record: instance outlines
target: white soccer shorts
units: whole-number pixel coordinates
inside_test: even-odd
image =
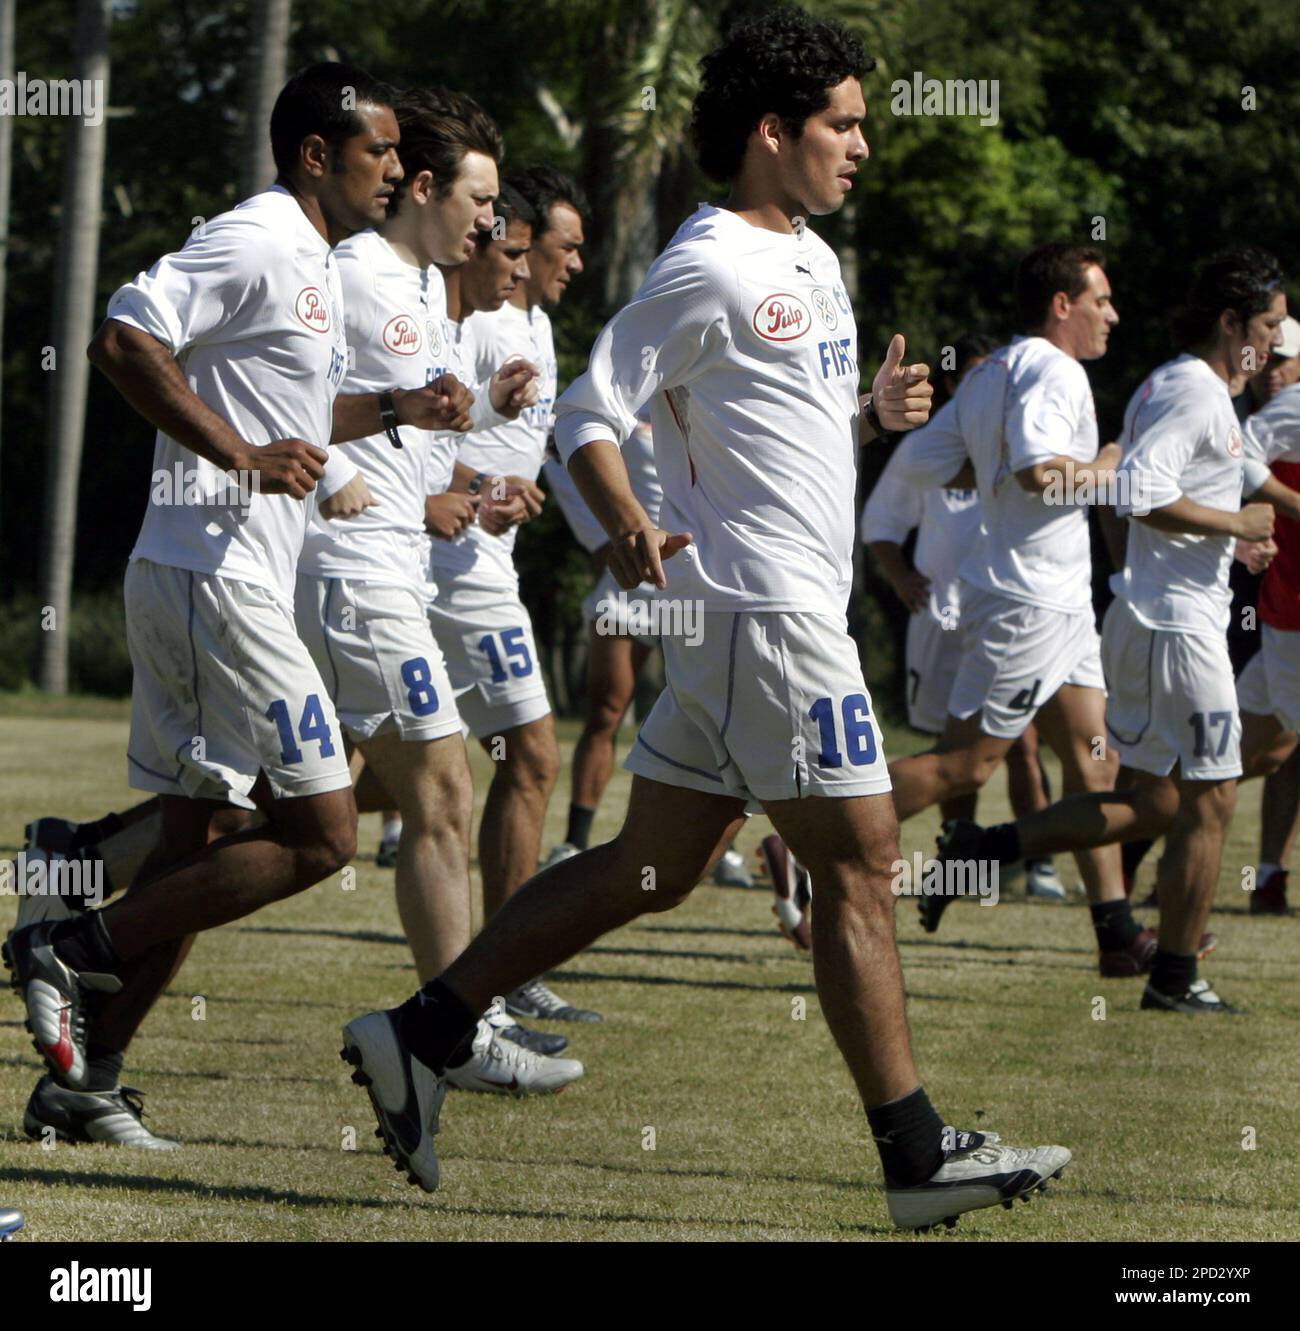
[[[1241,776],[1241,732],[1236,689],[1226,638],[1151,629],[1139,621],[1126,601],[1117,598],[1108,609],[1103,627],[1103,660],[1109,688],[1106,716],[1107,732],[1125,765],[1157,776],[1167,776],[1178,763],[1182,779],[1215,781]]]
[[[996,738],[1016,739],[1024,732],[1038,711],[1065,685],[1105,689],[1098,638],[1092,610],[1066,614],[963,584],[960,629],[963,650],[948,706],[949,713],[962,720],[979,712],[982,732]]]
[[[404,741],[433,740],[461,731],[461,722],[443,657],[430,629],[422,597],[410,588],[302,574],[297,578],[295,611],[298,630],[325,682],[340,721],[354,739],[365,740],[395,728]]]
[[[130,786],[157,793],[227,801],[241,807],[254,808],[249,795],[260,772],[265,772],[276,798],[301,797],[351,786],[342,737],[328,691],[296,630],[291,608],[267,589],[243,582],[139,559],[129,563],[124,586],[127,638],[134,671],[128,762]]]
[[[945,728],[949,701],[961,659],[961,639],[958,621],[954,615],[947,629],[927,608],[909,616],[905,652],[908,722],[912,729],[934,735],[941,734]]]
[[[439,586],[435,601],[428,608],[428,617],[434,635],[444,655],[459,710],[471,733],[479,740],[531,722],[550,714],[530,617],[516,593],[503,596],[500,591],[452,586]]]
[[[651,608],[655,590],[651,584],[643,583],[631,590],[622,589],[611,571],[606,568],[595,587],[583,601],[582,609],[584,621],[613,636],[628,636],[648,646],[658,645],[658,635],[653,631],[655,622]]]
[[[857,646],[840,623],[818,614],[779,612],[703,612],[703,637],[663,636],[667,684],[641,728],[624,766],[634,773],[665,784],[760,801],[817,796],[843,797],[880,794],[891,790],[882,737],[863,676]]]
[[[1274,717],[1289,731],[1300,731],[1300,631],[1279,630],[1263,624],[1260,650],[1252,657],[1237,681],[1238,708],[1241,712]]]

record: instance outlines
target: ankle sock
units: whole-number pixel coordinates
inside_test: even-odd
[[[986,827],[980,840],[979,857],[1002,863],[1015,863],[1022,858],[1019,832],[1015,822]]]
[[[1151,986],[1163,995],[1174,996],[1185,993],[1197,977],[1197,956],[1172,953],[1158,948],[1153,961],[1150,979]]]
[[[572,803],[569,807],[568,826],[566,841],[580,850],[584,850],[588,848],[590,834],[596,809]]]
[[[121,1073],[124,1062],[124,1053],[92,1040],[87,1044],[87,1079],[84,1089],[88,1091],[113,1091],[119,1086]]]
[[[72,851],[83,851],[104,841],[122,831],[125,825],[120,815],[116,813],[111,813],[98,820],[78,824],[72,840]]]
[[[83,972],[117,974],[122,965],[122,960],[112,942],[100,911],[90,910],[58,923],[51,932],[50,939],[57,957],[74,971]]]
[[[1124,949],[1142,930],[1141,925],[1133,918],[1129,901],[1125,898],[1120,900],[1091,905],[1090,911],[1099,949],[1103,951],[1118,951]]]
[[[915,1186],[931,1177],[944,1161],[942,1143],[944,1124],[921,1086],[908,1095],[867,1110],[867,1116],[880,1156],[886,1184],[897,1187]]]
[[[459,1046],[476,1028],[479,1015],[471,1010],[455,992],[439,978],[428,983],[393,1012],[402,1041],[414,1057],[436,1072],[442,1072],[459,1052]]]

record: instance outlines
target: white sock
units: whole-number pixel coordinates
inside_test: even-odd
[[[382,841],[395,841],[400,838],[403,826],[401,816],[393,819],[384,820],[381,836]]]

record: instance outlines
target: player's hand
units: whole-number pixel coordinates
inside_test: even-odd
[[[332,520],[356,517],[367,508],[377,504],[362,475],[358,474],[332,495],[320,503],[319,511],[322,516]]]
[[[930,580],[917,570],[911,569],[892,583],[895,592],[911,614],[927,609],[929,600]]]
[[[425,507],[425,528],[433,537],[445,540],[453,540],[474,522],[478,506],[478,497],[460,493],[446,493],[427,497]]]
[[[478,523],[489,535],[500,536],[513,527],[529,520],[529,511],[523,495],[517,488],[505,484],[505,478],[497,477],[484,486],[479,495]]]
[[[542,514],[546,497],[545,491],[533,480],[513,475],[508,475],[500,478],[510,490],[518,494],[522,499],[527,510],[527,519],[529,520]],[[489,484],[496,484],[495,480]]]
[[[254,486],[257,491],[267,494],[286,494],[301,501],[312,491],[323,474],[328,455],[324,449],[314,446],[299,438],[285,438],[272,441],[263,447],[253,447],[239,460],[236,470],[255,473]]]
[[[692,543],[692,534],[670,533],[653,526],[646,526],[611,542],[608,566],[621,588],[630,591],[643,582],[648,582],[661,590],[667,587],[662,563]]]
[[[515,420],[521,411],[536,404],[540,394],[539,380],[540,372],[536,365],[520,357],[513,357],[502,365],[490,381],[489,395],[492,406],[500,414],[508,419]]]
[[[929,381],[929,367],[923,364],[904,366],[902,360],[906,350],[904,336],[895,333],[889,345],[885,361],[875,377],[872,388],[872,403],[883,427],[888,431],[905,431],[925,424],[929,419],[934,387]]]
[[[1240,540],[1251,542],[1262,542],[1271,538],[1274,530],[1275,513],[1271,503],[1249,503],[1242,507],[1237,517],[1236,534]]]
[[[1270,538],[1264,541],[1250,542],[1239,540],[1235,546],[1234,557],[1245,565],[1251,573],[1257,575],[1263,573],[1279,552],[1279,546]]]
[[[466,432],[471,426],[469,413],[474,401],[474,394],[451,373],[446,373],[421,389],[393,391],[394,406],[399,422],[428,430]]]
[[[612,547],[609,541],[590,553],[590,572],[593,579],[598,581],[603,575],[608,567]]]

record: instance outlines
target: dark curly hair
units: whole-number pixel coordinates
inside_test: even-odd
[[[1187,298],[1173,320],[1173,330],[1178,347],[1187,349],[1204,346],[1212,337],[1223,310],[1233,310],[1244,325],[1251,317],[1268,310],[1277,291],[1282,289],[1284,279],[1279,261],[1270,252],[1254,247],[1239,247],[1219,252],[1198,264]]]
[[[787,131],[798,138],[807,119],[828,107],[830,90],[849,77],[861,78],[876,65],[859,39],[836,21],[816,21],[800,8],[783,7],[740,23],[729,32],[723,44],[700,60],[702,83],[693,105],[691,131],[701,169],[712,179],[730,181],[739,173],[749,137],[765,114],[776,113]]]
[[[533,225],[535,239],[543,236],[551,227],[551,208],[558,203],[566,204],[576,211],[586,226],[591,224],[591,209],[586,195],[578,184],[568,175],[546,164],[536,164],[515,169],[507,177],[507,183],[525,199],[536,215]]]

